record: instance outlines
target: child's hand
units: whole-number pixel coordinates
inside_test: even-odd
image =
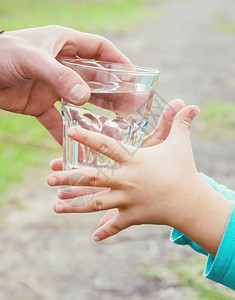
[[[158,125],[154,131],[143,139],[142,143],[142,147],[148,147],[156,145],[161,143],[167,138],[169,133],[171,129],[171,126],[175,116],[185,105],[184,101],[180,99],[176,99],[169,102],[165,107],[159,119]],[[93,193],[101,191],[97,189],[90,190],[82,187],[77,188],[71,187],[68,189],[62,189],[58,191],[58,197],[62,200],[80,197],[86,195],[89,191]],[[75,206],[70,204],[70,209],[64,210],[64,205],[63,207],[64,202],[59,202],[54,205],[54,210],[58,213],[66,213],[71,212],[69,213],[77,212]],[[115,208],[108,211],[99,222],[99,226],[101,226],[112,218],[118,213],[118,209]],[[54,171],[62,171],[62,167],[63,163],[62,158],[52,160],[50,167]]]
[[[132,150],[130,146],[125,145],[101,134],[90,132],[80,128],[72,128],[69,132],[69,137],[74,139],[106,155],[120,163],[120,168],[115,170],[101,169],[81,169],[65,172],[58,172],[48,176],[48,184],[53,185],[63,185],[78,186],[59,192],[59,198],[68,200],[58,201],[54,208],[56,212],[64,213],[79,212],[87,212],[112,209],[100,220],[100,228],[93,234],[96,241],[105,239],[134,224],[163,224],[172,226],[183,233],[213,256],[215,256],[228,221],[233,204],[209,185],[199,176],[195,166],[191,147],[189,130],[191,120],[200,110],[195,106],[189,106],[182,108],[183,103],[176,100],[171,103],[179,108],[173,111],[179,111],[176,115],[165,108],[165,118],[161,118],[157,130],[145,140],[143,144],[151,147],[139,149],[132,157],[125,149]],[[61,170],[61,161],[57,160],[52,162],[52,169]],[[91,191],[86,187],[93,186]],[[150,146],[157,143],[158,145]]]
[[[181,208],[179,201],[183,193],[190,193],[191,188],[199,178],[194,162],[191,146],[189,133],[190,123],[193,118],[200,110],[195,106],[188,106],[181,109],[177,114],[174,119],[170,132],[165,132],[167,139],[159,145],[147,148],[140,149],[131,157],[125,149],[131,150],[131,146],[124,145],[120,146],[120,143],[106,136],[92,132],[87,131],[81,128],[71,128],[68,136],[102,153],[115,160],[120,164],[120,168],[116,170],[101,169],[81,169],[54,173],[48,177],[48,184],[54,185],[90,186],[94,187],[94,194],[87,203],[81,205],[79,200],[65,200],[59,202],[60,212],[88,212],[118,208],[118,213],[111,210],[106,218],[110,220],[102,225],[94,234],[94,240],[102,240],[134,224],[160,224],[173,225],[177,218],[177,213]],[[86,190],[82,188],[76,188],[75,193],[72,188],[63,199],[86,194]],[[100,188],[109,188],[109,190],[98,191]]]

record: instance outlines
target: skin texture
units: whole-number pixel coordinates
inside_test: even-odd
[[[62,98],[73,104],[83,104],[89,99],[90,91],[85,81],[73,70],[61,64],[60,61],[66,58],[89,58],[114,62],[131,64],[128,58],[123,55],[112,43],[101,36],[79,32],[72,29],[54,25],[50,26],[5,32],[0,35],[0,50],[1,54],[0,69],[0,109],[6,110],[11,112],[34,116],[50,133],[61,145],[62,141],[62,122],[61,115],[54,105],[56,101],[58,101]]]
[[[110,210],[100,221],[100,226],[93,235],[95,241],[99,241],[111,236],[132,225],[147,224],[159,224],[172,226],[186,235],[211,254],[215,256],[228,220],[232,206],[231,202],[217,192],[202,180],[195,166],[190,137],[191,120],[199,113],[198,107],[192,105],[184,107],[182,102],[176,100],[171,103],[177,107],[173,114],[167,115],[170,109],[165,108],[165,115],[161,119],[157,129],[142,144],[149,147],[140,149],[132,156],[112,138],[77,127],[71,128],[68,133],[69,137],[94,149],[117,161],[119,168],[114,171],[105,169],[101,172],[98,168],[81,169],[69,171],[60,171],[48,176],[48,184],[53,186],[66,185],[76,187],[58,193],[62,200],[55,204],[54,208],[57,213],[80,213],[104,210]],[[53,170],[59,170],[61,162],[55,159],[51,165]],[[87,189],[83,186],[92,187],[93,195],[87,198]],[[133,149],[125,144],[130,153]]]

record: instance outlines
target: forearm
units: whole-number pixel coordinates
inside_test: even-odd
[[[175,216],[171,223],[173,227],[180,231],[213,256],[215,256],[228,221],[233,203],[215,190],[200,177],[197,177],[192,183],[185,186],[178,199],[175,199],[178,204]]]

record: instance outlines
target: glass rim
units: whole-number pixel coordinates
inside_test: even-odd
[[[62,64],[67,65],[80,66],[86,69],[99,70],[97,71],[120,72],[121,72],[134,75],[155,76],[153,75],[159,76],[160,72],[160,71],[148,67],[144,67],[135,65],[131,65],[122,63],[118,63],[114,62],[97,60],[93,59],[76,58],[74,59],[62,59],[61,62]],[[135,70],[127,70],[119,68],[117,67],[119,66],[121,67],[126,66],[133,66]],[[102,68],[100,66],[88,65],[83,64],[86,63],[96,63],[101,64]],[[110,64],[116,67],[114,68],[109,68],[104,66],[104,65],[108,65]]]

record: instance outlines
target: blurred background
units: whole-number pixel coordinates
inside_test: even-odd
[[[52,205],[56,200],[56,189],[47,187],[46,182],[50,158],[61,156],[61,149],[40,125],[32,118],[0,111],[0,299],[48,299],[52,300],[93,299],[111,300],[122,299],[217,299],[222,300],[235,299],[231,290],[206,280],[202,276],[206,261],[205,257],[194,253],[191,249],[171,244],[169,240],[170,229],[159,226],[145,226],[133,227],[106,241],[96,244],[90,239],[103,213],[80,215],[55,215],[52,210]],[[186,103],[199,105],[201,112],[193,123],[192,134],[193,146],[198,169],[231,188],[235,188],[235,157],[234,153],[235,127],[235,71],[234,67],[235,53],[234,49],[235,35],[235,2],[231,0],[204,1],[200,0],[85,0],[42,0],[38,1],[22,0],[0,0],[0,27],[9,30],[56,24],[103,35],[115,43],[135,64],[155,68],[161,71],[158,88],[158,101],[159,113],[165,103],[175,98],[183,98]],[[154,127],[154,121],[149,125]]]

